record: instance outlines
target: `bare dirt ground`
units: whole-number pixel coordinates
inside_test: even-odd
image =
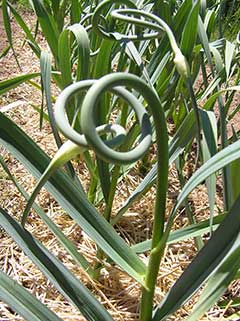
[[[126,275],[114,267],[104,268],[100,282],[92,282],[85,272],[74,264],[69,257],[37,215],[32,212],[27,225],[28,230],[32,233],[73,271],[81,281],[85,283],[110,312],[115,320],[122,321],[136,321],[138,316],[140,290],[138,285]],[[11,239],[5,233],[0,231],[0,267],[31,292],[65,321],[78,321],[85,320],[73,306],[63,298],[36,267],[31,262]],[[13,120],[45,150],[51,157],[56,149],[49,125],[46,121],[41,131],[39,129],[39,114],[33,109],[31,105],[41,106],[41,93],[28,84],[24,84],[0,97],[0,110]],[[174,282],[179,277],[196,253],[196,249],[193,240],[171,245],[167,252],[159,273],[158,282],[155,299],[156,303],[160,302]],[[151,232],[151,225],[152,205],[154,201],[154,187],[150,192],[130,208],[126,216],[118,226],[118,230],[122,237],[130,244],[134,244],[150,236]],[[90,262],[94,260],[96,252],[96,246],[80,228],[64,213],[60,207],[44,189],[38,198],[39,203],[45,211],[71,240],[76,244],[80,252],[84,254]],[[19,70],[11,50],[5,57],[0,60],[0,80],[7,79],[19,74],[34,71],[39,71],[39,63],[29,48],[23,44],[23,34],[13,21],[12,23],[14,40],[14,45],[22,70]],[[19,218],[25,205],[25,201],[19,194],[0,167],[0,205],[15,217]],[[22,165],[2,148],[1,153],[6,161],[12,173],[26,189],[29,193],[33,189],[35,182],[34,178],[26,172]],[[192,193],[190,201],[194,208],[197,221],[207,218],[209,213],[207,196],[205,187],[202,185]],[[114,208],[116,212],[129,194],[141,180],[136,169],[132,171],[120,186]],[[224,320],[226,316],[235,311],[231,309],[221,309],[216,305],[200,320]],[[178,192],[179,186],[175,169],[171,168],[169,175],[169,194],[168,207],[170,207]],[[0,321],[15,321],[23,319],[17,315],[4,303],[0,301]],[[168,320],[180,321],[190,314],[193,303],[197,301],[197,295],[179,311],[180,312]],[[4,31],[2,18],[0,13],[0,53],[8,45]],[[229,298],[239,296],[239,290],[237,284],[233,283],[225,297]],[[184,215],[184,210],[175,222],[176,228],[187,225],[188,221]],[[87,186],[88,178],[86,169],[82,166],[79,173],[83,182]],[[216,212],[222,208],[221,192],[216,197]],[[34,19],[30,13],[24,13],[29,25],[34,25]],[[143,254],[142,259],[147,261],[147,255]],[[43,39],[39,36],[40,44]]]

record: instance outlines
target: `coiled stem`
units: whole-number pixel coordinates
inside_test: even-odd
[[[145,109],[136,97],[132,93],[125,89],[117,86],[122,84],[123,80],[128,75],[120,73],[121,74],[113,74],[105,76],[98,80],[88,80],[79,82],[71,85],[62,92],[57,100],[55,107],[55,117],[57,125],[66,137],[79,146],[84,147],[93,148],[97,155],[106,161],[117,164],[126,164],[134,162],[142,158],[148,149],[151,143],[151,124],[147,113]],[[98,134],[99,129],[96,128],[94,120],[97,106],[101,95],[107,90],[110,91],[124,99],[135,111],[141,130],[141,136],[139,144],[132,150],[125,152],[120,152],[110,148],[117,146],[122,143],[125,137],[124,130],[121,130],[121,125],[113,125],[118,129],[116,132],[116,136],[110,140],[103,142]],[[83,134],[80,134],[74,130],[69,123],[68,120],[65,109],[70,98],[77,93],[88,88],[88,91],[83,101],[80,112],[81,114],[80,120],[81,128]],[[101,132],[106,131],[106,134],[113,127],[109,127],[109,125],[103,125],[101,128]],[[134,76],[135,80],[139,78]]]
[[[55,109],[56,122],[63,133],[67,137],[77,145],[86,147],[86,145],[94,150],[99,157],[109,162],[117,164],[122,164],[134,162],[142,157],[148,148],[151,142],[151,126],[146,110],[137,98],[129,91],[123,87],[131,88],[138,92],[145,100],[152,114],[156,131],[158,170],[156,201],[154,213],[153,236],[152,250],[145,281],[146,285],[143,292],[141,316],[141,320],[150,320],[152,309],[153,295],[161,258],[159,254],[155,255],[154,248],[160,243],[163,233],[165,214],[165,208],[167,188],[168,168],[168,139],[166,123],[164,113],[161,104],[157,95],[145,82],[135,75],[123,73],[113,73],[105,76],[96,81],[90,80],[77,83],[70,86],[63,91],[56,102]],[[99,136],[95,125],[94,118],[100,97],[105,91],[110,91],[124,99],[135,111],[141,128],[141,138],[139,144],[131,150],[126,152],[120,152],[110,147],[113,141],[107,141],[103,142]],[[65,108],[69,99],[75,94],[82,90],[88,90],[83,100],[80,113],[81,113],[80,122],[82,134],[76,133],[67,120]],[[113,139],[119,139],[119,136]]]
[[[121,1],[114,1],[115,4],[124,4],[128,6],[128,9],[118,9],[111,11],[111,17],[125,22],[133,26],[141,27],[142,33],[138,27],[136,34],[122,34],[112,31],[106,31],[101,27],[100,22],[101,12],[113,2],[109,0],[105,0],[96,9],[93,15],[92,20],[92,24],[93,28],[98,35],[106,39],[112,40],[115,39],[114,34],[115,32],[117,35],[119,40],[125,40],[136,41],[150,39],[154,39],[160,37],[164,30],[169,38],[170,45],[174,54],[174,62],[179,74],[186,78],[190,76],[189,67],[187,61],[177,44],[176,40],[172,31],[168,25],[160,18],[154,14],[137,9],[133,3],[129,0]]]

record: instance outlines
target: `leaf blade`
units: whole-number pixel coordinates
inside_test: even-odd
[[[15,281],[6,275],[4,272],[0,271],[0,299],[8,304],[13,309],[18,313],[25,318],[26,321],[40,321],[44,320],[49,321],[61,321],[61,319],[38,300],[31,294]]]
[[[82,313],[88,320],[92,320],[113,321],[113,320],[107,311],[92,295],[85,286],[83,286],[73,274],[34,237],[1,208],[0,209],[1,224],[5,230],[16,242],[23,250],[26,254],[48,278],[64,296],[68,298]]]
[[[144,264],[138,257],[126,244],[109,223],[104,220],[98,213],[94,207],[89,203],[86,197],[69,178],[64,172],[57,170],[46,185],[46,187],[64,209],[106,253],[110,257],[125,271],[139,282],[144,285],[144,277],[146,268]],[[43,151],[26,135],[22,131],[18,126],[0,112],[0,140],[3,145],[21,161],[24,165],[35,177],[39,178],[42,173],[49,163],[49,159]]]

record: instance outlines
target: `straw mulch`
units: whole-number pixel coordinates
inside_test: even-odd
[[[103,270],[99,283],[93,282],[82,269],[78,268],[35,213],[31,212],[26,228],[36,237],[70,269],[88,287],[110,312],[115,320],[122,321],[133,321],[138,319],[140,289],[137,283],[122,272],[116,267],[107,266]],[[79,321],[84,319],[76,309],[67,301],[63,297],[31,262],[5,232],[0,230],[0,268],[29,290],[40,300],[55,312],[65,321]],[[39,129],[39,115],[30,105],[40,106],[41,100],[40,92],[29,85],[25,84],[0,97],[0,108],[23,129],[51,156],[55,153],[56,147],[48,124],[45,122],[41,132]],[[158,283],[155,297],[156,303],[160,302],[170,288],[196,254],[196,250],[193,239],[189,241],[171,245],[168,249],[159,273]],[[117,227],[118,231],[128,244],[134,244],[151,236],[151,221],[154,198],[154,187],[130,209]],[[69,238],[74,241],[80,252],[84,254],[90,262],[95,260],[96,246],[89,238],[63,211],[47,192],[43,189],[38,198],[38,202],[46,212]],[[0,167],[0,205],[19,220],[26,202],[19,194],[2,169]],[[25,44],[23,47],[23,35],[17,26],[13,23],[14,44],[20,63],[23,68],[22,73],[33,71],[39,71],[39,63]],[[6,161],[12,173],[30,194],[36,182],[24,167],[2,148],[1,153]],[[114,202],[114,211],[120,208],[127,196],[131,193],[141,180],[137,165],[120,185]],[[191,194],[189,201],[194,209],[197,221],[206,219],[209,213],[207,196],[205,187],[201,186]],[[20,73],[11,51],[0,62],[0,79],[6,79]],[[169,173],[169,189],[168,210],[176,198],[179,188],[176,170],[172,167]],[[234,310],[230,309],[221,310],[218,306],[214,306],[201,320],[222,320]],[[23,319],[17,315],[4,303],[0,301],[0,321],[15,321]],[[197,295],[189,302],[169,320],[183,320],[191,311],[193,303],[197,301]],[[77,169],[85,187],[88,187],[88,175],[85,165],[81,164]],[[183,208],[175,223],[176,228],[187,225],[188,221]],[[218,193],[216,197],[216,212],[222,208],[221,186],[219,186]],[[228,299],[239,294],[236,282],[229,288]],[[4,37],[0,41],[0,52],[8,45]],[[25,17],[30,25],[34,21],[30,13],[25,13]],[[4,35],[2,19],[0,21],[0,33]],[[147,254],[140,257],[147,262]],[[43,47],[45,46],[39,35],[39,40]],[[191,168],[190,164],[186,169],[186,173]],[[14,102],[16,107],[10,108]]]

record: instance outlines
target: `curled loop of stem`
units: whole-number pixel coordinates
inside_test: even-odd
[[[84,27],[88,34],[90,34],[92,30],[92,26],[91,22],[93,14],[94,13],[87,13],[80,21],[80,25],[82,25]],[[102,15],[101,14],[99,18],[103,23],[103,24],[106,29],[107,23],[106,18]],[[97,55],[99,53],[100,49],[101,48],[98,48],[94,51],[91,50],[90,56],[93,57]]]
[[[93,29],[100,37],[111,40],[114,40],[114,38],[110,31],[109,33],[107,30],[107,28],[103,28],[103,27],[100,23],[101,18],[102,16],[102,12],[103,12],[107,9],[113,5],[113,1],[107,0],[105,0],[100,3],[95,10],[92,17],[92,25]],[[115,0],[114,3],[114,4],[125,5],[129,7],[130,8],[137,9],[136,5],[129,0]]]
[[[59,96],[55,105],[55,117],[57,125],[64,135],[77,145],[84,148],[88,148],[92,147],[99,157],[109,162],[117,164],[124,164],[134,162],[142,158],[148,149],[151,143],[151,124],[145,108],[133,93],[124,88],[123,86],[130,86],[144,96],[144,90],[150,89],[145,83],[136,76],[123,73],[113,73],[105,76],[97,80],[85,80],[71,85],[65,89]],[[136,114],[141,130],[141,135],[139,143],[131,150],[126,152],[118,152],[115,148],[124,143],[126,136],[125,128],[117,124],[109,124],[96,127],[94,122],[97,110],[98,102],[101,96],[105,91],[110,91],[123,99],[132,107]],[[75,94],[79,94],[83,90],[87,91],[80,110],[80,122],[82,134],[79,134],[69,123],[66,113],[66,109],[69,101]],[[99,134],[114,133],[114,138],[104,141],[99,136]],[[152,100],[145,97],[149,105]],[[141,84],[141,89],[137,84]]]
[[[154,14],[137,8],[130,0],[116,1],[113,3],[128,6],[128,9],[114,9],[108,14],[114,19],[129,24],[126,33],[119,33],[113,30],[109,31],[102,27],[99,20],[102,19],[102,11],[112,5],[112,0],[105,0],[96,8],[92,17],[92,26],[94,31],[100,36],[106,39],[124,41],[136,41],[159,38],[162,35],[163,31],[167,34],[174,56],[174,63],[179,74],[188,79],[190,76],[189,66],[187,61],[178,45],[174,35],[171,29],[166,22]]]

